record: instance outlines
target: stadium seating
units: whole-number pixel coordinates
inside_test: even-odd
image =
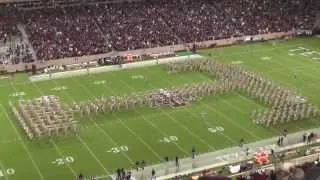
[[[20,32],[17,27],[17,17],[13,16],[10,15],[12,14],[8,14],[5,12],[0,10],[0,64],[17,64],[21,62],[26,62],[24,63],[30,62],[34,60],[31,53],[30,48],[27,44],[22,41],[21,33]]]
[[[104,53],[113,50],[121,51],[170,45],[180,43],[189,43],[208,40],[228,38],[234,36],[253,35],[274,32],[278,32],[289,31],[295,29],[312,29],[315,20],[316,12],[314,1],[310,0],[281,1],[273,0],[263,0],[259,1],[251,0],[224,0],[220,1],[200,0],[195,1],[193,0],[149,0],[145,1],[106,4],[100,4],[92,5],[49,9],[27,10],[23,9],[18,21],[24,24],[31,44],[35,50],[38,60],[48,60],[69,57]],[[7,33],[18,33],[17,29],[15,25],[16,21],[12,21],[6,18],[0,18],[0,41]]]
[[[72,7],[63,9],[58,8],[54,9],[45,9],[29,11],[24,14],[24,21],[26,24],[26,29],[29,34],[29,37],[32,45],[37,52],[37,56],[39,60],[45,60],[76,56],[95,54],[106,52],[105,43],[102,33],[97,28],[95,23],[86,12],[84,9]]]
[[[4,43],[8,42],[11,37],[19,34],[19,32],[16,26],[16,22],[15,19],[11,18],[9,15],[3,14],[0,13],[0,39],[1,43],[6,44]]]

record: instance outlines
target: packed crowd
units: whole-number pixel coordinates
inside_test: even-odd
[[[21,62],[27,63],[35,61],[34,60],[30,48],[27,43],[20,42],[16,44],[11,44],[8,46],[2,46],[1,50],[0,51],[0,64],[8,65],[9,64],[18,64]]]
[[[17,64],[21,62],[25,62],[25,63],[33,61],[34,59],[31,52],[30,48],[28,44],[23,42],[22,36],[20,31],[18,30],[17,26],[18,22],[18,18],[14,15],[13,11],[6,11],[2,9],[0,9],[0,64]]]
[[[11,40],[13,36],[15,36],[19,35],[19,30],[17,29],[16,22],[14,18],[10,17],[11,16],[5,13],[1,13],[0,11],[0,43],[5,44],[6,44]]]
[[[82,7],[71,7],[70,8],[60,9],[59,8],[53,9],[44,9],[25,12],[23,18],[26,25],[26,29],[29,34],[30,41],[35,50],[39,60],[46,60],[67,57],[79,56],[102,53],[107,51],[105,42],[102,34],[99,30],[94,21],[86,12]]]
[[[175,1],[166,4],[167,0],[157,1],[163,18],[167,21],[170,26],[174,27],[175,31],[184,41],[188,42],[227,38],[231,36],[248,35],[253,35],[262,33],[286,31],[290,30],[293,28],[310,28],[313,22],[312,13],[312,4],[310,0],[306,1],[287,1],[265,0],[260,1],[244,0],[235,0],[212,1],[205,0],[195,1],[191,0]]]
[[[108,52],[112,50],[122,50],[147,48],[170,45],[179,43],[201,41],[226,38],[233,36],[252,35],[263,33],[286,31],[294,29],[311,29],[315,20],[316,8],[314,0],[286,0],[282,1],[272,0],[263,0],[259,1],[249,0],[225,0],[221,1],[199,0],[196,1],[192,0],[143,0],[145,1],[106,4],[98,4],[94,5],[47,9],[32,10],[24,11],[20,13],[19,21],[24,24],[31,43],[35,50],[39,60],[47,60],[67,57],[80,56]],[[16,21],[10,21],[9,18],[0,18],[0,40],[6,40],[10,33],[18,33],[14,24]]]
[[[95,17],[98,23],[105,35],[107,39],[109,46],[117,50],[124,50],[133,49],[148,48],[175,44],[179,43],[177,38],[167,25],[165,21],[161,17],[156,7],[148,3],[144,2],[134,2],[136,3],[113,4],[105,5],[101,7],[89,7],[88,11]]]

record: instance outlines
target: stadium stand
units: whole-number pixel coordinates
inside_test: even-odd
[[[113,50],[120,51],[187,43],[249,35],[265,34],[275,32],[285,32],[297,29],[312,29],[316,15],[316,6],[314,0],[277,1],[229,0],[217,1],[201,0],[197,1],[189,0],[170,1],[166,0],[148,0],[150,1],[124,2],[107,4],[95,1],[90,1],[83,6],[73,6],[76,2],[56,2],[61,5],[56,7],[48,1],[49,5],[39,3],[39,8],[19,8],[21,16],[13,20],[5,17],[1,19],[0,39],[4,40],[4,36],[9,36],[8,32],[18,34],[16,24],[19,22],[24,24],[31,44],[35,50],[38,60],[42,61],[61,58],[105,53]]]
[[[105,5],[102,7],[89,7],[89,11],[92,12],[101,28],[105,34],[110,47],[111,47],[117,50],[126,50],[131,49],[150,48],[160,46],[169,45],[178,43],[178,38],[174,36],[174,34],[167,25],[158,12],[157,8],[150,4],[145,2],[134,2],[136,3],[115,4]]]
[[[39,60],[43,60],[56,59],[64,57],[68,57],[102,53],[106,51],[104,39],[102,35],[99,31],[94,22],[82,7],[77,8],[73,7],[71,8],[66,8],[62,9],[58,8],[54,9],[44,9],[25,12],[24,17],[24,21],[26,25],[26,29],[29,35],[31,43],[35,49]]]
[[[10,0],[0,1],[0,67],[19,64],[26,70],[25,63],[37,61],[45,65],[42,72],[48,73],[45,77],[54,77],[53,73],[81,69],[89,75],[89,68],[101,65],[116,65],[123,69],[128,68],[125,64],[137,60],[151,59],[159,65],[159,56],[175,56],[175,51],[173,50],[166,54],[129,54],[120,57],[118,52],[122,51],[153,48],[183,44],[187,47],[191,47],[189,43],[200,42],[250,36],[249,39],[256,35],[285,32],[309,32],[318,27],[320,14],[315,0],[222,0],[218,1],[208,0],[146,0],[110,2],[114,0],[48,0],[44,1],[36,0],[29,3],[25,0],[13,0],[16,4],[10,8],[2,8],[2,3],[11,3]],[[18,106],[13,108],[13,112],[22,127],[30,139],[38,138],[39,139],[61,134],[67,135],[78,131],[78,127],[72,113],[69,109],[60,106],[60,100],[54,96],[44,96],[30,101],[19,101]],[[255,171],[250,164],[244,164],[240,169],[247,174],[238,176],[237,180],[295,179],[293,180],[314,179],[319,176],[319,159],[316,162],[293,166],[286,170],[271,170]],[[177,107],[186,105],[196,98],[188,95],[188,99],[175,98],[181,93],[161,89],[161,91],[146,95],[149,100],[150,107],[167,106]],[[76,58],[72,60],[74,64],[45,64],[59,59],[88,56],[114,52],[114,59],[106,57],[97,57],[95,62],[79,62]],[[182,175],[172,179],[189,179],[195,176],[200,179],[231,179],[222,173],[209,169],[196,174]],[[91,113],[99,110],[95,103],[89,102],[83,106],[82,115],[86,111]],[[128,98],[118,102],[113,100],[111,111],[117,104],[129,109]],[[101,101],[95,100],[98,104],[103,102],[104,96]],[[36,69],[36,65],[32,64],[33,68]],[[315,114],[319,114],[318,109]],[[199,89],[205,89],[199,86]]]
[[[30,50],[30,46],[26,43],[23,40],[21,32],[18,30],[17,23],[18,20],[16,16],[12,15],[12,12],[6,11],[0,11],[0,64],[6,64],[4,65],[13,64],[17,64],[21,62],[27,63],[33,61],[33,58]]]

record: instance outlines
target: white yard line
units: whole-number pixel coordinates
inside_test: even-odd
[[[232,108],[244,114],[246,114],[244,111],[235,106],[231,104],[225,100],[222,99],[223,102],[228,105],[232,107],[234,107]],[[238,93],[236,93],[240,95],[240,97],[245,99],[245,100],[250,102],[251,104],[252,102],[248,100],[249,99],[243,97],[242,95]],[[260,139],[264,139],[261,137],[260,137],[254,133],[250,133],[250,134],[255,136],[256,137]],[[246,130],[248,129],[241,128],[244,130],[249,133],[251,131]],[[272,129],[273,131],[279,133],[279,131],[278,131],[273,128]],[[206,104],[208,106],[210,106],[205,103],[201,102],[199,103]],[[184,78],[183,76],[182,78]],[[240,125],[239,127],[241,127]]]
[[[263,139],[262,138],[248,130],[237,123],[236,123],[228,117],[223,113],[217,111],[209,105],[205,103],[202,101],[199,102],[207,107],[206,108],[210,110],[216,112],[214,113],[218,114],[228,121],[236,126],[242,130],[248,133],[254,137],[259,139]],[[172,85],[174,85],[171,82],[165,79],[163,80],[165,80]],[[183,78],[185,77],[181,76],[179,77]]]
[[[31,153],[24,142],[23,138],[20,135],[16,127],[13,123],[11,118],[10,118],[2,104],[0,104],[2,110],[5,114],[10,124],[14,130],[15,132],[18,136],[25,151],[26,151],[29,158],[32,162],[32,163],[39,175],[41,180],[44,180],[45,179],[38,166],[36,162],[32,156]]]
[[[114,145],[118,146],[118,145],[111,136],[108,135],[108,133],[106,133],[106,131],[102,128],[90,117],[88,118],[94,123],[95,127],[97,127],[101,133],[111,141]],[[134,164],[134,162],[126,153],[122,152],[121,152],[131,164]],[[69,97],[67,98],[73,102],[75,102],[73,98],[70,96],[68,92],[65,92],[65,94]],[[57,83],[55,84],[60,85],[54,80],[53,79],[54,83]]]
[[[233,139],[229,136],[222,132],[217,132],[223,136],[229,141],[234,144],[235,144],[239,143]],[[194,113],[189,110],[190,109],[185,108],[191,116],[192,116],[196,119],[200,118]],[[204,122],[208,127],[212,127],[212,123],[207,122],[209,121],[204,120]],[[201,123],[200,121],[199,119],[199,123]]]
[[[285,76],[289,77],[287,71],[283,71],[283,68],[282,71],[268,71],[269,73],[272,72],[283,74]],[[286,64],[280,63],[283,61],[271,61],[283,67],[286,67]],[[314,84],[305,84],[305,86],[313,87],[313,89],[318,89],[318,86]],[[313,77],[317,78],[312,72],[308,71],[306,71],[305,74],[309,74],[309,77]],[[234,54],[234,56],[238,55],[247,54],[252,54],[252,52],[244,52],[246,53],[242,53]],[[277,50],[283,51],[283,49],[284,49],[290,48],[290,46],[288,47],[280,48],[276,48],[276,50],[279,49]],[[267,68],[269,68],[269,67],[260,61],[258,61],[261,65]],[[306,66],[299,66],[299,68],[310,68],[310,65]],[[298,59],[306,60],[301,56],[297,56]],[[294,46],[305,46],[307,45],[303,44],[300,43],[300,44]],[[275,56],[278,56],[286,58],[288,58],[283,55],[276,54],[278,55]],[[239,96],[248,101],[248,99],[243,97],[242,95]],[[316,122],[313,121],[315,120],[312,120],[316,125],[320,125]],[[303,129],[297,126],[295,126],[299,128],[297,129],[303,130]],[[257,68],[250,66],[251,67],[258,70]],[[268,50],[271,52],[273,49]],[[291,70],[287,68],[289,72]],[[253,55],[256,57],[257,57],[257,55]],[[289,84],[285,83],[283,83],[287,85]],[[233,54],[229,55],[232,56],[233,56]],[[251,100],[250,102],[252,103]],[[255,50],[254,52],[256,52]],[[310,74],[308,73],[310,72]]]
[[[138,113],[139,113],[144,121],[148,123],[148,124],[156,129],[157,129],[157,131],[161,133],[163,136],[168,137],[169,135],[162,130],[155,124],[151,121],[148,121],[146,117],[143,114],[136,110],[133,110]],[[183,152],[187,155],[188,154],[189,154],[187,150],[180,146],[178,143],[174,142],[172,143],[174,144]],[[103,83],[104,88],[113,93],[116,93],[113,90],[104,84]]]
[[[247,51],[245,51],[241,53],[231,53],[227,55],[223,55],[213,56],[217,58],[222,57],[235,57],[236,60],[237,58],[237,56],[242,56],[248,54],[252,54],[256,57],[258,58],[258,56],[254,53],[261,52],[266,52],[270,51],[272,53],[273,50],[279,50],[283,51],[283,49],[286,49],[291,47],[291,46],[284,46],[281,48],[278,47],[275,49],[274,48],[270,49],[257,50],[251,51],[253,50]],[[280,63],[282,61],[272,61],[269,63],[275,63],[282,66],[283,67],[288,70],[288,71],[284,72],[282,68],[281,71],[277,70],[273,70],[267,71],[268,73],[273,72],[281,74],[284,76],[289,77],[288,72],[289,71],[291,71],[290,68],[286,68],[286,64]],[[270,67],[266,65],[261,61],[257,61],[259,64],[269,69]],[[313,89],[318,89],[318,86],[312,84],[308,84],[305,86],[309,86],[315,88]],[[310,68],[310,65],[305,65],[307,66],[300,65],[299,68]],[[255,68],[257,67],[250,66],[250,68],[254,69],[258,72],[260,72],[260,69]],[[309,73],[309,71],[305,71],[307,72],[304,74],[309,74],[310,77],[315,77],[314,75]],[[275,56],[279,56],[287,58],[283,55],[276,54],[278,55]],[[292,46],[292,48],[298,46],[300,45],[299,44]],[[303,57],[297,56],[297,58],[302,59],[303,59]],[[301,43],[300,46],[305,46],[302,44]]]
[[[218,114],[228,121],[242,130],[246,132],[251,135],[251,136],[261,140],[262,138],[263,140],[263,138],[250,131],[244,127],[243,127],[239,124],[234,122],[233,120],[228,117],[223,113],[216,110],[209,105],[205,103],[203,103],[206,108],[210,110],[216,112],[214,113]]]
[[[204,144],[208,146],[211,150],[215,150],[215,148],[201,138],[190,130],[189,128],[182,124],[174,118],[168,113],[162,109],[160,107],[160,111],[168,117],[174,121],[172,122],[174,122],[183,128],[191,134],[189,135],[191,135],[196,138]],[[134,88],[127,83],[120,79],[118,80],[124,84],[124,85],[133,90],[135,90],[135,88]]]
[[[312,75],[312,71],[304,71],[304,75],[309,75],[309,77],[315,77],[316,79],[320,78],[318,77],[313,74]],[[304,84],[304,86],[308,86],[313,87],[313,88],[318,90],[319,86],[316,86],[318,85],[307,83],[309,84]],[[279,63],[283,61],[276,61],[274,62],[280,65],[284,66],[287,64]],[[303,59],[303,57],[299,56],[297,56],[297,57],[298,59],[302,61],[306,59]],[[299,66],[300,68],[303,67],[312,68],[314,67],[310,67],[310,65],[308,66]],[[277,56],[283,57],[286,58],[285,56],[281,54],[277,54]],[[285,73],[284,70],[283,73]],[[280,73],[282,73],[281,71]],[[286,73],[288,73],[287,71]]]
[[[239,96],[243,99],[244,99],[252,104],[258,104],[259,106],[259,104],[253,101],[248,100],[245,96],[244,98],[240,93]],[[298,127],[300,126],[298,126],[294,124],[294,126],[298,128],[298,129],[302,131],[305,129]],[[272,129],[277,132],[281,134],[281,132],[275,129],[271,126],[271,130]],[[316,123],[314,124],[318,126],[320,125],[316,122],[313,121],[315,120],[311,120],[313,124],[314,123]]]
[[[94,158],[104,170],[108,175],[111,175],[109,171],[106,169],[102,163],[97,157],[94,153],[89,147],[87,144],[80,136],[76,135],[76,136],[86,148],[88,150],[92,157],[94,157]]]
[[[287,77],[289,77],[288,72],[284,71],[281,71],[277,70],[275,71],[268,71],[269,73],[272,72],[278,73],[283,75]],[[231,56],[237,56],[245,54],[252,54],[257,51],[252,51],[254,52],[247,52],[234,54],[228,55]],[[280,62],[282,61],[272,61],[271,63],[273,62],[283,67],[284,67],[287,65]],[[306,84],[305,86],[313,87],[313,89],[318,89],[318,86],[311,84]],[[260,61],[258,61],[259,64],[267,68],[269,68],[269,67]],[[308,77],[313,77],[318,78],[313,75],[314,74],[309,74],[309,71],[308,71],[304,74],[308,74],[310,76]],[[299,68],[310,68],[310,65],[306,66],[299,66]],[[289,47],[284,47],[286,48],[275,48],[281,51],[284,51],[281,49],[286,49]],[[288,58],[283,55],[276,54],[278,55],[275,56],[278,56],[286,58]],[[297,58],[305,60],[303,58],[303,57],[297,56]],[[303,130],[303,129],[297,126],[296,126],[298,129]],[[247,100],[247,98],[245,98],[241,95],[239,96]],[[258,70],[257,68],[250,66],[251,67],[257,70]],[[273,128],[271,128],[275,131],[278,131]],[[271,52],[273,49],[268,50]],[[287,68],[289,72],[291,70]],[[253,55],[256,57],[257,57],[257,55]],[[304,46],[303,44],[300,46]],[[284,84],[288,85],[287,83]],[[317,123],[316,123],[317,125],[319,124]],[[250,102],[252,103],[251,100]],[[313,120],[312,122],[314,122]]]
[[[227,54],[226,56],[224,52],[222,52],[224,55],[220,55],[221,54],[219,51],[219,55],[214,56],[211,56],[215,58],[224,57],[229,57],[242,55],[256,53],[262,52],[266,52],[274,50],[274,48],[273,47],[269,48],[267,48],[256,50],[252,50],[254,49],[250,47],[250,51],[244,51],[240,53],[228,53],[228,56]],[[298,43],[300,44],[292,45],[287,45],[289,46],[282,45],[282,47],[277,47],[277,49],[281,49],[294,48],[298,46],[302,46],[304,44]],[[217,52],[220,50],[218,47]],[[253,43],[252,45],[254,45]],[[247,47],[249,47],[248,45]],[[222,48],[223,50],[223,47]]]
[[[278,73],[286,77],[290,77],[290,75],[291,69],[286,67],[286,64],[280,63],[282,61],[272,61],[268,63],[274,63],[279,65],[285,69],[287,70],[285,71],[284,72],[282,68],[279,72],[279,70],[275,70],[267,71],[269,73],[271,72]],[[305,86],[313,87],[314,89],[318,89],[318,86],[311,84],[305,84]],[[257,61],[260,65],[267,68],[272,68],[266,65],[261,61]],[[310,65],[306,66],[300,65],[299,68],[310,68]],[[250,66],[250,68],[252,68],[256,70],[258,72],[262,71],[261,70],[256,68],[257,67]],[[288,58],[283,55],[280,55],[278,54],[274,56],[278,56],[286,58]],[[253,53],[250,52],[253,56],[258,58],[258,56]],[[316,77],[312,74],[311,73],[309,77]],[[307,70],[304,75],[309,74]],[[281,82],[287,85],[290,85],[287,83]],[[243,54],[239,53],[238,56],[240,56]],[[298,57],[296,58],[302,59],[302,57]]]
[[[139,139],[139,141],[145,145],[158,159],[160,162],[162,159],[162,157],[144,140],[138,135],[129,127],[124,123],[123,124],[123,120],[121,120],[118,116],[114,115],[114,117],[118,119],[123,126],[129,131],[137,138]]]
[[[61,158],[64,157],[63,153],[62,152],[53,140],[51,139],[50,141],[58,153],[61,157]],[[66,163],[67,166],[74,176],[75,177],[77,177],[77,174],[74,170],[69,164],[70,163]]]
[[[0,170],[3,174],[6,180],[9,180],[9,178],[7,174],[6,170],[1,160],[0,161]],[[1,175],[0,177],[1,179]]]
[[[148,123],[148,124],[156,129],[157,129],[157,131],[161,133],[163,136],[168,137],[169,135],[158,127],[158,126],[151,121],[148,121],[142,114],[142,119],[144,119],[144,121]],[[177,143],[175,142],[171,142],[174,144],[186,155],[190,154],[189,153],[189,152]]]
[[[219,134],[220,134],[230,141],[231,143],[235,143],[237,142],[230,137],[224,133],[223,132],[219,132]],[[190,115],[191,115],[196,119],[200,118],[195,114],[195,113],[191,111],[187,108],[184,109],[187,110]],[[174,84],[167,80],[165,81],[172,85],[174,85]],[[206,124],[210,126],[211,126],[211,123],[208,123],[206,120],[205,122]]]
[[[224,100],[222,100],[223,102],[229,106],[242,114],[246,115],[248,113],[245,112],[241,109],[231,103],[228,102]],[[269,129],[276,133],[280,133],[281,134],[280,132],[272,127]]]
[[[53,145],[55,149],[62,158],[63,156],[63,154],[58,147],[54,141],[54,140],[51,139],[50,141],[52,145]],[[30,81],[33,86],[39,91],[42,96],[45,96],[44,92],[34,83]],[[76,178],[77,176],[77,174],[71,166],[67,163],[67,166],[71,172]]]
[[[86,143],[84,143],[84,142],[77,134],[77,137],[84,146],[89,152],[92,156],[99,164],[108,175],[109,173],[105,167],[103,165],[93,153],[89,147],[88,147]],[[38,89],[38,90],[41,94],[43,97],[45,94],[43,92],[35,83],[31,82],[31,83],[34,87]],[[73,169],[72,168],[72,173],[74,173]]]
[[[129,130],[130,133],[137,137],[139,141],[147,147],[161,162],[162,157],[161,159],[161,156],[144,140],[138,135],[129,127],[124,123],[123,122],[120,118],[115,115],[114,115],[124,127],[128,130]],[[86,93],[92,97],[95,97],[90,91],[89,89],[81,84],[76,80],[74,80],[82,89],[86,91]]]
[[[220,134],[230,141],[232,143],[236,143],[236,141],[235,141],[231,138],[222,132],[219,132],[219,134]],[[196,119],[200,118],[195,114],[195,113],[190,111],[188,108],[184,108],[184,110],[187,110],[189,114],[195,118]],[[212,126],[212,124],[207,122],[208,121],[205,121],[206,125],[210,127]],[[171,85],[172,83],[168,81]]]

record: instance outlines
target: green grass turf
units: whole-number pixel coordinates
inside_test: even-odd
[[[113,174],[118,167],[129,168],[133,167],[133,163],[139,160],[145,160],[148,165],[161,162],[164,156],[173,157],[177,155],[181,157],[189,156],[192,148],[202,153],[237,145],[242,136],[247,143],[278,135],[285,128],[292,132],[310,128],[319,127],[319,122],[314,120],[290,123],[283,126],[267,128],[255,125],[249,117],[253,109],[263,108],[263,106],[248,98],[236,93],[226,94],[214,97],[210,97],[189,106],[175,109],[151,109],[145,108],[137,111],[121,112],[110,114],[100,114],[96,117],[89,117],[81,119],[81,131],[78,136],[55,139],[48,141],[29,141],[12,118],[8,104],[9,100],[14,102],[22,97],[13,97],[9,95],[18,92],[22,92],[26,94],[23,98],[28,99],[45,95],[58,95],[64,103],[92,99],[98,96],[120,95],[144,92],[148,90],[212,80],[204,74],[190,72],[178,74],[168,74],[161,66],[157,66],[95,75],[32,83],[28,80],[26,75],[22,74],[15,75],[14,81],[0,80],[0,170],[12,168],[16,171],[13,175],[2,176],[0,180],[5,179],[15,180],[26,179],[62,179],[73,179],[74,174],[82,173],[86,175],[100,175]],[[205,50],[199,53],[206,56],[210,53],[213,58],[225,63],[231,63],[235,61],[241,61],[243,66],[260,73],[286,86],[296,90],[319,106],[320,100],[318,93],[320,89],[320,63],[297,53],[292,56],[288,56],[288,51],[299,46],[320,52],[320,41],[316,38],[299,38],[289,41],[277,42],[275,49],[270,42],[248,44]],[[60,158],[64,159],[71,156],[75,161],[58,166],[51,162]],[[112,147],[128,146],[128,151],[117,153],[108,152]],[[174,143],[162,143],[161,138],[175,136],[179,139]],[[210,133],[207,128],[223,127],[224,131],[220,133]],[[66,86],[67,90],[56,92],[52,88]],[[135,79],[131,77],[141,75],[146,79]],[[94,83],[103,80],[107,83],[98,85]],[[203,111],[207,114],[204,119],[200,118]],[[261,57],[270,57],[270,60],[262,60]],[[297,73],[297,79],[293,78],[293,73]]]

